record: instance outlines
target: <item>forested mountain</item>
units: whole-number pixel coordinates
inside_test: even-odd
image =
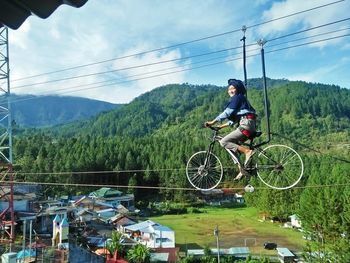
[[[63,96],[44,96],[22,95],[11,95],[12,105],[12,118],[16,124],[21,127],[44,127],[67,123],[79,120],[85,120],[97,115],[102,112],[108,111],[119,107],[120,105],[100,101],[77,97]]]
[[[134,192],[137,200],[144,203],[150,200],[166,198],[177,201],[191,200],[196,193],[182,189],[189,187],[184,170],[188,158],[197,150],[205,150],[209,142],[211,131],[203,128],[203,123],[216,117],[225,107],[229,99],[225,88],[208,85],[198,86],[183,84],[160,87],[137,98],[129,104],[122,107],[99,115],[92,119],[58,127],[27,132],[14,131],[14,157],[18,180],[52,183],[106,184],[119,185],[121,189]],[[349,235],[343,233],[350,233],[350,196],[349,192],[350,178],[350,91],[336,86],[284,80],[270,81],[268,93],[269,99],[272,143],[282,143],[293,147],[300,153],[304,161],[305,168],[303,180],[294,189],[281,191],[266,189],[255,177],[248,181],[260,190],[245,195],[246,202],[272,217],[287,219],[289,215],[296,213],[301,217],[306,230],[317,233],[316,239],[328,244],[341,254],[348,253],[350,259],[349,244]],[[258,79],[250,81],[248,96],[258,114],[260,130],[266,131],[263,92]],[[236,175],[237,171],[224,150],[216,145],[215,152],[223,162],[225,169],[224,187],[243,187],[247,182],[234,183],[232,178]],[[46,187],[45,193],[50,194],[89,192],[90,188],[55,185]],[[127,188],[134,185],[155,187],[155,189]],[[331,262],[349,262],[337,259]]]

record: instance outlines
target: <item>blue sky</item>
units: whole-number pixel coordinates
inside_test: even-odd
[[[302,0],[271,1],[263,0],[232,1],[228,0],[179,0],[175,1],[149,0],[90,0],[82,7],[77,9],[64,5],[60,7],[47,19],[43,20],[35,16],[30,16],[20,28],[9,32],[10,48],[11,87],[12,93],[41,95],[54,94],[73,96],[79,96],[116,103],[127,103],[139,95],[159,86],[171,83],[212,84],[224,86],[228,78],[243,78],[241,49],[225,51],[206,56],[192,57],[197,55],[241,46],[242,31],[170,48],[122,59],[110,60],[116,58],[156,49],[239,29],[244,25],[249,26],[335,1],[331,0],[308,1]],[[350,89],[350,49],[349,36],[280,51],[267,53],[272,50],[327,38],[349,34],[350,20],[278,40],[267,42],[265,47],[266,57],[266,72],[268,77],[333,84]],[[302,30],[343,19],[349,18],[350,1],[346,1],[248,29],[246,33],[247,44],[255,44],[246,49],[258,49],[256,42],[260,39],[271,39]],[[249,78],[261,76],[261,60],[259,56],[248,57],[247,68]],[[47,74],[32,78],[25,78],[35,75],[98,62],[111,60],[111,61],[51,74]],[[145,78],[170,72],[174,73],[152,78]],[[247,55],[254,55],[260,51],[248,51]],[[200,67],[213,62],[218,64],[206,67]],[[63,78],[72,78],[68,80],[49,82]],[[140,66],[126,71],[120,69]],[[337,30],[337,32],[313,36]],[[154,65],[140,67],[150,63]],[[85,77],[76,77],[89,74]],[[301,38],[307,39],[295,41]]]

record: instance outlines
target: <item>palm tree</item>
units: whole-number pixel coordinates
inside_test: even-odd
[[[150,261],[150,252],[149,248],[144,245],[140,244],[138,244],[128,251],[127,258],[131,263],[149,263]]]
[[[119,253],[116,255],[122,255],[124,251],[124,247],[121,242],[123,238],[123,234],[117,231],[113,230],[112,232],[111,241],[107,243],[107,248],[111,255],[113,256],[115,253],[115,252]]]

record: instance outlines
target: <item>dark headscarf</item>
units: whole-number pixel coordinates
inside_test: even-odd
[[[245,95],[246,93],[246,89],[242,81],[241,80],[233,79],[229,79],[228,82],[228,86],[233,85],[236,89],[238,94],[242,94]]]

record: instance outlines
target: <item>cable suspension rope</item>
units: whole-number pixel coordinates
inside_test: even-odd
[[[44,73],[34,75],[20,78],[12,80],[11,82],[13,82],[33,78],[41,76],[46,75],[72,70],[95,65],[113,61],[142,55],[154,52],[160,51],[177,47],[209,39],[214,38],[225,35],[235,33],[241,31],[241,28],[221,33],[184,42],[169,46],[150,50],[119,57],[114,58],[100,61],[81,65],[76,66]],[[316,10],[317,9],[323,8],[331,5],[340,3],[346,0],[338,0],[340,1],[335,1],[308,9],[289,14],[284,16],[269,20],[246,27],[247,29],[257,27],[263,25],[283,19],[287,18],[304,13]]]
[[[280,137],[289,141],[303,148],[320,154],[324,154],[324,153],[307,145],[301,143],[295,140],[285,136],[278,133],[276,133],[272,132],[271,135],[274,135]],[[330,157],[330,158],[341,162],[350,163],[350,160],[345,159],[333,156],[332,154]]]

